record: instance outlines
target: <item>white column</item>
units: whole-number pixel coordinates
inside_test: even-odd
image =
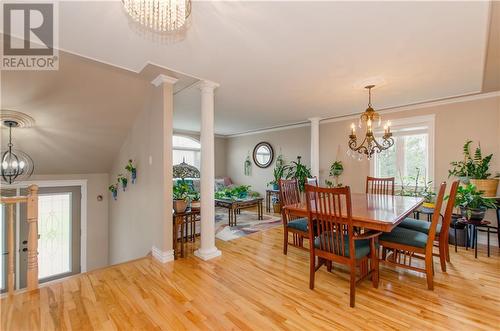
[[[163,161],[162,165],[163,175],[163,208],[162,212],[163,218],[162,240],[161,247],[153,246],[152,251],[153,257],[163,263],[174,260],[172,218],[173,208],[172,189],[173,191],[172,173],[173,168],[172,159],[172,146],[173,124],[173,86],[178,80],[175,78],[160,74],[151,83],[157,87],[162,89],[162,132],[163,136],[162,147]]]
[[[221,255],[221,251],[219,251],[215,245],[215,218],[214,195],[215,167],[214,142],[214,91],[219,85],[209,81],[202,81],[199,86],[201,93],[201,130],[200,134],[201,150],[201,181],[200,185],[201,197],[201,242],[200,247],[194,254],[203,260],[207,260]]]
[[[318,177],[319,181],[319,128],[320,118],[318,117],[308,119],[311,123],[311,171],[312,175]]]

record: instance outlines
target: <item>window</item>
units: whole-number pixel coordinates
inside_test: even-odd
[[[432,180],[434,168],[433,163],[434,123],[434,116],[424,116],[393,121],[391,129],[395,143],[393,147],[375,156],[371,164],[371,175],[377,177],[395,177],[396,184],[400,186],[403,181],[406,186],[410,185],[413,186],[417,180],[418,186],[422,186],[427,182]],[[380,136],[380,131],[376,136]]]
[[[200,169],[201,146],[199,142],[192,138],[183,136],[173,135],[173,163],[174,165],[182,163],[183,161],[189,164],[194,166],[198,169]]]

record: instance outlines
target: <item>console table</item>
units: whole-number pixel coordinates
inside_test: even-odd
[[[279,198],[279,190],[271,189],[267,189],[266,192],[266,212],[270,213],[271,211],[271,205],[272,197],[275,196]]]
[[[173,240],[174,258],[183,257],[185,256],[185,246],[188,240],[194,241],[195,237],[195,223],[200,220],[200,209],[188,209],[181,213],[173,213]],[[188,234],[189,229],[192,231]]]

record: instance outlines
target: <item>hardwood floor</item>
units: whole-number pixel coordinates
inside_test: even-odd
[[[34,292],[17,294],[12,298],[4,298],[1,302],[1,330],[91,330],[135,329],[148,330],[301,330],[352,329],[408,329],[497,330],[500,323],[500,254],[497,246],[493,247],[491,258],[486,257],[484,249],[480,250],[478,260],[474,259],[473,252],[460,249],[458,253],[451,250],[452,261],[447,273],[442,273],[436,258],[435,291],[427,290],[424,275],[405,270],[396,270],[387,266],[381,266],[379,289],[373,289],[369,279],[356,288],[356,308],[349,308],[349,275],[336,266],[331,274],[324,268],[317,272],[315,290],[308,289],[308,252],[291,247],[287,256],[282,255],[282,228],[276,228],[228,242],[217,241],[218,246],[223,252],[222,257],[206,262],[192,256],[163,265],[147,258],[95,271],[46,286]]]

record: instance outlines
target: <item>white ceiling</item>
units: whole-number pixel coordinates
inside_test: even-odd
[[[363,82],[373,78],[386,82],[375,92],[374,103],[377,109],[478,92],[482,85],[490,3],[481,1],[473,2],[194,2],[190,26],[183,41],[175,43],[152,41],[150,36],[138,33],[124,11],[120,2],[64,2],[60,4],[60,48],[138,72],[148,61],[174,70],[220,83],[216,98],[216,133],[229,134],[301,121],[313,116],[330,117],[363,111],[366,101],[366,94],[362,88]],[[176,95],[175,128],[196,131],[199,127],[199,91],[192,87]]]

